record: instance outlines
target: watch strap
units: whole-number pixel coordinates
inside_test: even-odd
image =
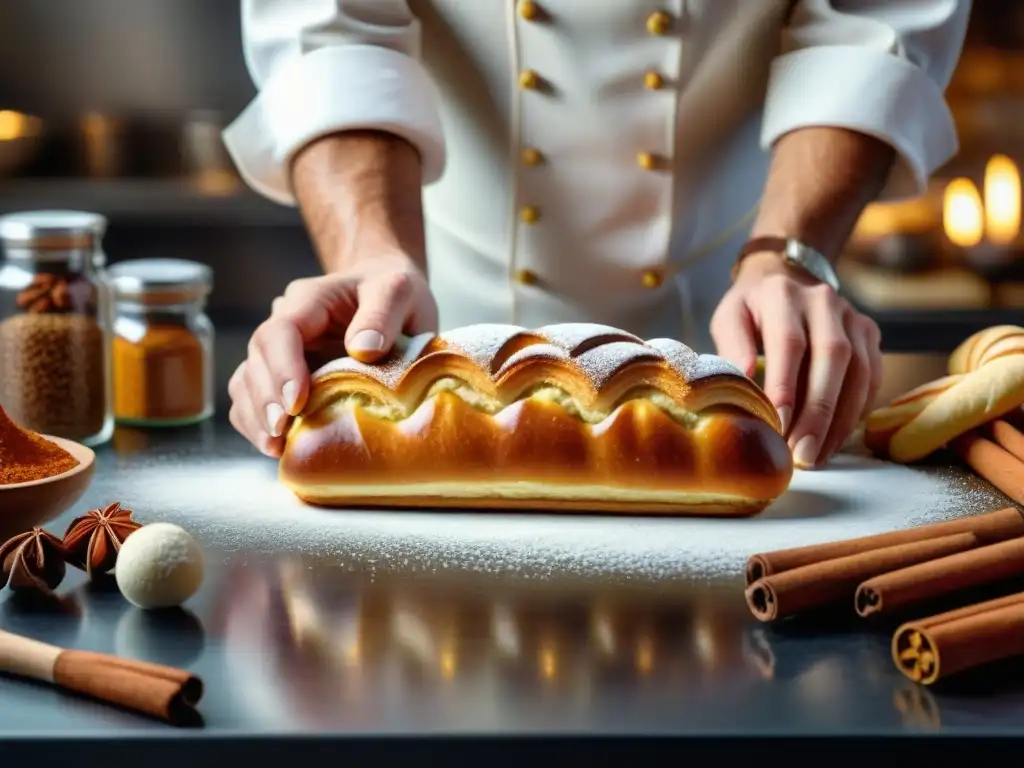
[[[783,257],[786,251],[787,239],[783,237],[773,236],[760,236],[748,240],[740,250],[737,256],[735,264],[733,268],[734,276],[737,269],[744,259],[751,255],[763,252],[776,253]]]
[[[778,254],[787,265],[798,268],[818,281],[828,285],[838,292],[838,280],[831,265],[825,257],[807,246],[791,238],[776,236],[761,236],[750,239],[740,250],[732,269],[732,277],[734,281],[740,266],[744,259],[756,253],[771,253]],[[813,269],[812,266],[790,256],[791,246],[795,246],[801,251],[805,253],[809,252],[816,257],[818,269]]]

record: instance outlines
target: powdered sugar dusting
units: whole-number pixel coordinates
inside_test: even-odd
[[[374,364],[367,364],[350,357],[339,358],[323,366],[312,375],[314,381],[331,373],[347,371],[360,374],[377,381],[389,388],[394,388],[415,361],[423,355],[436,339],[434,334],[426,333],[410,338],[405,345],[396,347],[391,356],[382,363]]]
[[[497,379],[503,375],[511,368],[527,359],[546,358],[560,360],[569,360],[569,353],[562,348],[551,344],[536,344],[517,351],[507,359],[496,375]]]
[[[537,334],[572,353],[585,342],[598,337],[607,337],[609,341],[624,341],[643,344],[643,339],[610,326],[587,323],[566,323],[545,326],[537,330]]]
[[[460,350],[485,371],[493,374],[493,362],[503,346],[516,336],[527,331],[523,328],[514,325],[494,324],[479,324],[451,330],[442,334],[441,339],[446,343]]]
[[[688,381],[694,381],[704,378],[721,375],[734,375],[746,378],[741,371],[726,359],[713,355],[697,355],[686,345],[672,339],[663,338],[647,341],[648,345],[659,350],[674,370],[683,378]]]
[[[738,368],[726,359],[713,355],[705,354],[699,356],[696,362],[692,367],[687,369],[684,375],[688,380],[693,381],[714,376],[725,375],[734,375],[746,378]]]
[[[685,372],[697,364],[698,356],[690,347],[676,340],[665,338],[648,340],[647,345],[657,350],[677,373],[683,376]]]
[[[1006,502],[959,473],[946,478],[856,455],[840,455],[827,470],[796,473],[791,489],[760,517],[745,519],[650,518],[568,515],[324,510],[305,506],[276,481],[273,464],[256,458],[179,469],[166,465],[134,468],[131,487],[120,489],[125,502],[144,523],[159,520],[177,523],[197,536],[204,545],[226,550],[300,554],[373,569],[448,571],[494,576],[505,580],[530,579],[617,578],[651,580],[734,577],[741,573],[747,557],[756,552],[874,534],[996,509]]]
[[[451,330],[440,335],[424,334],[413,338],[382,364],[368,365],[347,357],[329,363],[314,373],[314,380],[334,372],[349,371],[367,376],[393,389],[413,365],[428,353],[443,348],[462,353],[490,375],[497,377],[511,364],[536,356],[561,359],[575,358],[581,369],[591,377],[593,385],[599,389],[610,376],[629,363],[645,359],[663,359],[683,380],[691,381],[723,374],[743,376],[741,372],[725,359],[710,355],[697,355],[687,346],[678,341],[664,338],[646,342],[633,335],[609,326],[585,323],[568,323],[545,326],[535,331],[509,324],[479,324]],[[518,335],[546,339],[549,344],[533,343],[514,353],[497,371],[494,367],[498,353]],[[603,342],[583,352],[578,351],[596,338]]]
[[[576,359],[577,364],[581,367],[598,390],[617,372],[626,366],[644,360],[662,360],[661,355],[655,350],[642,344],[630,342],[614,342],[601,345],[580,354]]]

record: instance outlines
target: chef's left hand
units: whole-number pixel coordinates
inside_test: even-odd
[[[741,264],[733,286],[722,299],[711,322],[711,333],[719,352],[751,377],[756,368],[758,338],[765,354],[764,391],[777,409],[797,467],[809,468],[825,463],[844,443],[873,402],[883,375],[879,328],[872,319],[860,313],[828,286],[785,265],[777,254],[767,253],[748,256]]]

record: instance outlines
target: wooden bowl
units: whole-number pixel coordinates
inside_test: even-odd
[[[91,449],[70,440],[44,435],[44,438],[56,444],[69,453],[80,462],[78,466],[62,474],[39,480],[14,484],[0,484],[0,543],[14,536],[50,522],[66,511],[82,497],[90,485],[94,472],[95,454]]]

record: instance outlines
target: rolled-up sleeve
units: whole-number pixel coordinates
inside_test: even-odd
[[[247,66],[259,93],[222,134],[227,148],[245,181],[259,193],[284,205],[295,205],[289,170],[292,157],[307,144],[323,136],[347,130],[379,130],[404,138],[420,151],[425,185],[439,179],[445,166],[445,145],[438,109],[437,89],[419,58],[420,26],[405,0],[242,0],[242,35]]]
[[[955,126],[943,94],[960,56],[971,6],[970,0],[804,0],[796,4],[784,34],[782,52],[772,65],[763,123],[762,145],[767,149],[786,133],[805,127],[822,126],[845,128],[879,138],[895,148],[898,157],[881,198],[896,199],[923,193],[930,175],[956,153],[958,144]]]

